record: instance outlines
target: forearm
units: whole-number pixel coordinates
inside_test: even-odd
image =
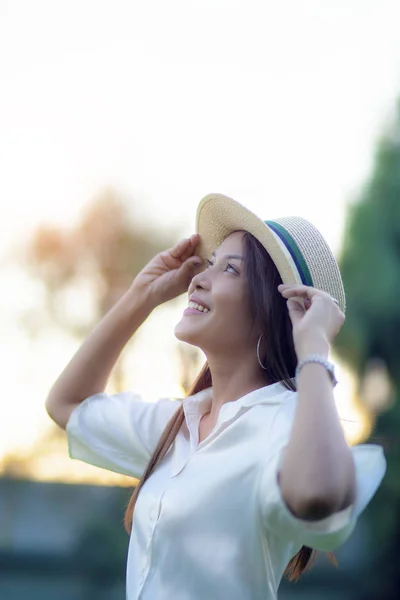
[[[46,406],[48,410],[63,404],[76,404],[88,397],[104,390],[111,372],[121,352],[126,344],[150,313],[152,309],[143,298],[130,288],[103,318],[86,339],[58,378],[52,387],[46,401]]]
[[[332,384],[328,373],[322,365],[310,362],[304,366],[299,375],[297,383],[298,403],[290,439],[285,451],[280,478],[282,493],[290,508],[297,514],[306,518],[320,518],[341,509],[353,501],[355,490],[355,469],[351,452],[342,429],[334,400]],[[327,356],[326,347],[322,344],[314,343],[299,359],[308,354],[318,353]]]

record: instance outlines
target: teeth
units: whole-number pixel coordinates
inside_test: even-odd
[[[190,308],[192,308],[205,313],[209,312],[209,309],[195,302],[191,301],[188,306]]]

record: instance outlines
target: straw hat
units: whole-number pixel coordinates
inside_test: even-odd
[[[201,237],[199,246],[196,252],[201,258],[209,258],[211,254],[223,241],[228,235],[238,230],[248,231],[263,245],[276,265],[284,284],[294,285],[299,283],[325,291],[338,300],[340,309],[345,313],[346,303],[342,279],[337,262],[329,246],[316,227],[302,217],[287,217],[264,221],[238,202],[222,194],[209,194],[202,199],[198,206],[196,218],[196,231]]]

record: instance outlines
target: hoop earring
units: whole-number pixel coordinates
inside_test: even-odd
[[[260,359],[259,351],[261,339],[263,336],[263,334],[262,333],[258,340],[257,347],[257,356],[259,364],[264,370],[267,370],[267,366],[266,368],[262,363]]]

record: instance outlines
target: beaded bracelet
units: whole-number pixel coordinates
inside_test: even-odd
[[[324,356],[316,354],[317,355],[311,355],[302,360],[297,366],[295,375],[296,381],[303,366],[308,363],[318,363],[324,366],[327,370],[332,382],[334,388],[338,382],[335,376],[334,367],[333,363],[327,360]]]

